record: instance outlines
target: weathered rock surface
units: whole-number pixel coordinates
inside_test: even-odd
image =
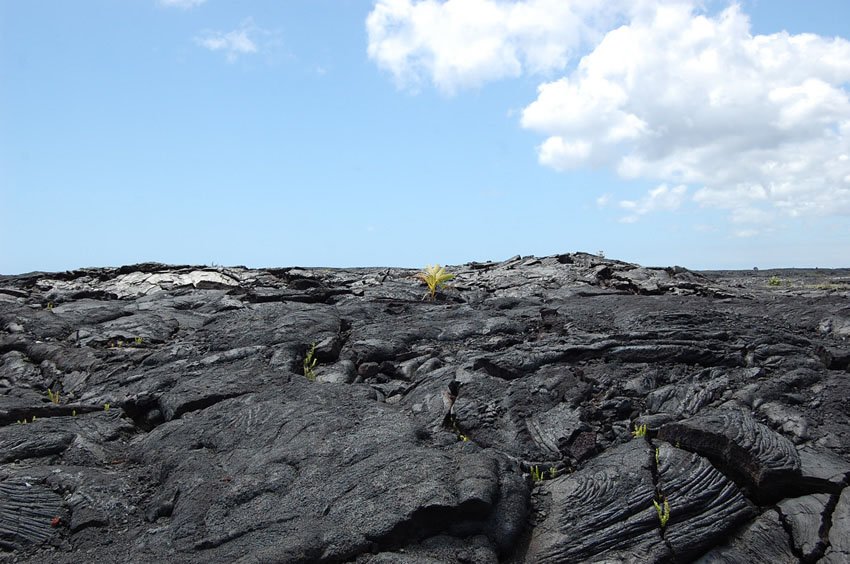
[[[168,266],[156,264],[0,277],[0,562],[91,561],[447,563],[546,562],[850,562],[850,271],[692,272],[682,268],[647,268],[579,253],[453,266],[454,282],[430,302],[410,269],[262,269]],[[646,425],[647,436],[632,436],[637,425]]]

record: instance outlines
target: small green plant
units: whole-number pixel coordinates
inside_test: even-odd
[[[305,356],[303,363],[303,369],[305,377],[310,381],[315,381],[316,377],[314,369],[317,363],[317,359],[315,357],[316,345],[317,344],[313,343]]]
[[[52,311],[54,306],[52,302],[48,302],[46,308],[48,311]]]
[[[549,475],[551,479],[553,479],[557,477],[557,472],[558,474],[557,468],[553,467],[550,467],[549,471]]]
[[[471,438],[463,432],[458,424],[457,420],[453,414],[449,414],[448,421],[450,424],[452,429],[457,436],[460,441],[465,442],[470,442]]]
[[[22,419],[24,420],[17,420],[17,424],[25,424],[27,423],[26,419]]]
[[[60,393],[57,389],[55,392],[49,388],[48,387],[47,393],[50,400],[53,404],[58,405],[60,402]]]
[[[665,528],[670,516],[670,507],[669,503],[666,498],[662,496],[662,504],[655,500],[653,500],[653,505],[655,506],[660,522],[661,528],[664,529]]]
[[[447,282],[456,276],[447,272],[444,267],[438,264],[428,266],[415,276],[427,285],[429,291],[425,297],[429,297],[433,300],[435,299],[437,290],[445,286]]]
[[[72,412],[72,416],[75,417],[76,417],[77,414],[75,409],[73,409]]]
[[[647,424],[641,425],[636,425],[631,435],[635,438],[639,438],[647,436]]]
[[[531,475],[533,482],[538,482],[543,481],[544,477],[544,473],[540,470],[538,466],[533,466],[530,470]]]
[[[143,340],[142,337],[135,337],[134,341],[135,345],[137,345],[138,346],[143,344]]]
[[[660,464],[659,457],[660,453],[660,449],[659,448],[655,448],[655,459],[656,467]]]
[[[772,287],[776,287],[781,285],[782,283],[781,279],[778,276],[774,275],[768,279],[767,285]]]
[[[105,403],[104,406],[104,411],[108,412],[110,408],[110,403]]]

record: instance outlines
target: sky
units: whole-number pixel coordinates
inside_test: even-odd
[[[843,0],[655,0],[277,0],[234,2],[222,0],[0,0],[0,274],[148,262],[265,267],[425,266],[586,251],[649,266],[679,265],[694,269],[850,266],[850,2]]]

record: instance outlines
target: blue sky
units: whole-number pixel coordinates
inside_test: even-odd
[[[850,3],[842,1],[749,0],[744,2],[539,0],[314,0],[230,2],[219,0],[0,1],[0,274],[140,262],[266,266],[424,266],[583,250],[646,265],[680,265],[692,268],[850,267]]]

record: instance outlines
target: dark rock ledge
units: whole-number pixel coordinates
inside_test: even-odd
[[[362,563],[615,562],[850,562],[850,271],[824,270],[695,273],[682,268],[649,268],[580,253],[450,267],[457,279],[433,301],[423,301],[424,287],[405,269],[267,269],[142,265],[0,277],[0,562],[351,562]],[[313,349],[315,382],[304,376],[304,359]],[[636,425],[646,425],[646,436],[632,437]]]

